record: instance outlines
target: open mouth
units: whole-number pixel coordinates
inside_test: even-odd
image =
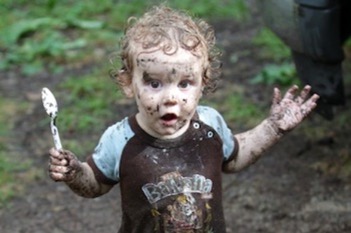
[[[176,114],[166,114],[162,116],[161,119],[162,120],[166,122],[170,122],[176,120],[178,119],[176,118],[178,118]]]

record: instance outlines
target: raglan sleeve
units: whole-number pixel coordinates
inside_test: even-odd
[[[111,126],[105,130],[100,139],[92,155],[88,159],[88,163],[93,170],[96,178],[100,182],[106,184],[113,185],[118,183],[120,178],[119,175],[120,167],[120,163],[122,152],[126,142],[124,134],[126,133],[125,129],[128,125],[126,119]],[[124,140],[120,140],[123,136]]]
[[[231,130],[228,126],[223,117],[218,111],[213,108],[206,106],[199,106],[197,110],[197,111],[199,115],[199,119],[213,128],[219,135],[223,143],[222,147],[224,158],[224,162],[229,161],[237,155],[238,149],[239,148],[238,143],[236,139],[233,135]]]

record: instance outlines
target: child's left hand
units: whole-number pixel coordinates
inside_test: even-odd
[[[317,94],[312,95],[308,100],[307,98],[311,89],[311,87],[307,84],[297,97],[296,94],[298,90],[298,86],[294,85],[287,91],[283,98],[281,97],[281,93],[279,89],[275,87],[273,98],[271,110],[269,119],[272,123],[276,127],[278,131],[283,133],[292,129],[300,123],[304,118],[308,116],[311,111],[317,106],[316,102],[319,97]]]

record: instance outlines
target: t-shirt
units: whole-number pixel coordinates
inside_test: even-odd
[[[155,138],[148,134],[138,125],[135,115],[124,119],[108,128],[102,136],[92,156],[88,159],[88,163],[92,168],[98,181],[107,184],[120,184],[122,203],[122,221],[119,233],[146,232],[208,232],[225,233],[225,227],[222,204],[221,172],[223,164],[235,157],[238,148],[237,143],[222,117],[217,111],[209,107],[199,106],[186,132],[178,138],[167,140]]]

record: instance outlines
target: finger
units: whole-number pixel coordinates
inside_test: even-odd
[[[311,89],[311,86],[310,85],[306,85],[302,90],[300,94],[296,99],[296,101],[298,104],[302,104],[307,98],[310,93]]]
[[[303,104],[308,107],[309,106],[311,106],[313,109],[317,104],[317,102],[319,98],[319,95],[315,94],[314,94]]]
[[[51,148],[49,152],[50,156],[53,158],[59,159],[60,160],[64,159],[64,153],[63,155],[62,151],[59,151],[54,148]]]
[[[275,87],[273,93],[272,104],[275,105],[279,104],[281,100],[281,93],[279,89]]]
[[[50,159],[49,163],[53,165],[57,165],[64,166],[68,164],[68,161],[65,159],[58,159],[54,157],[50,157]]]
[[[297,96],[295,102],[300,105],[302,105],[304,101],[305,101],[308,96],[310,92],[311,88],[309,85],[306,85],[303,89],[298,97]]]
[[[284,98],[288,99],[293,100],[298,90],[298,86],[296,85],[292,85],[294,86],[290,87],[284,96]]]
[[[320,97],[318,94],[313,94],[311,98],[309,100],[315,103],[317,103],[317,102]]]
[[[300,112],[303,118],[307,117],[312,111],[316,105],[315,106],[311,105],[312,106],[305,107],[300,109]]]
[[[311,86],[309,85],[305,85],[303,89],[300,94],[301,98],[306,99],[309,94],[311,90]]]
[[[52,179],[55,181],[64,181],[66,180],[66,176],[63,174],[62,173],[50,172],[49,175],[51,178]]]
[[[315,94],[307,100],[301,107],[301,113],[305,116],[307,116],[317,105],[317,103],[316,103],[319,98],[319,95]]]
[[[76,158],[76,156],[71,152],[67,150],[63,150],[62,153],[65,159],[67,159],[67,161],[75,160]]]
[[[70,172],[70,168],[66,166],[65,166],[49,165],[49,172],[52,173],[50,172],[65,174],[69,172]]]

